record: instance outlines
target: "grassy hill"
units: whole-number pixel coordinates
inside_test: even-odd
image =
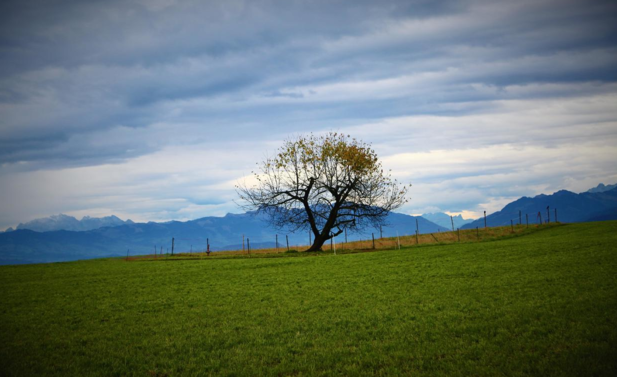
[[[432,376],[507,375],[617,375],[617,221],[557,226],[516,237],[490,241],[431,245],[366,253],[298,257],[136,261],[114,259],[52,264],[0,267],[0,375],[133,375],[142,376],[211,375],[307,375],[408,374]]]

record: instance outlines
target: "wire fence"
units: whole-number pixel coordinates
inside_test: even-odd
[[[524,217],[521,210],[516,218],[510,219],[510,225],[493,227],[487,227],[486,214],[484,218],[484,227],[478,227],[470,229],[454,228],[454,223],[452,218],[452,231],[427,233],[420,233],[417,221],[415,233],[387,237],[383,237],[383,228],[379,228],[369,239],[349,240],[346,233],[337,237],[332,238],[322,246],[322,252],[341,253],[390,249],[399,249],[404,247],[461,242],[473,242],[497,239],[510,235],[521,234],[551,224],[551,212],[547,206],[546,217],[539,211],[532,220],[527,212]],[[131,256],[128,249],[126,260],[170,258],[202,258],[206,257],[259,256],[265,254],[294,253],[308,250],[312,243],[312,237],[307,237],[308,243],[290,243],[289,236],[285,235],[273,234],[273,241],[254,243],[252,248],[250,238],[242,236],[242,248],[212,251],[209,238],[206,239],[206,245],[203,245],[203,239],[197,238],[172,238],[170,247],[155,246],[153,254]],[[552,224],[558,224],[558,213],[556,207],[553,212]],[[259,247],[273,242],[275,246]]]

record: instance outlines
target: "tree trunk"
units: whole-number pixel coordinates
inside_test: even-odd
[[[306,250],[304,250],[308,252],[313,251],[322,251],[322,247],[325,242],[330,238],[327,233],[323,234],[323,233],[315,237],[313,244]]]
[[[315,235],[315,239],[312,246],[305,251],[321,251],[323,244],[334,236],[331,232],[335,223],[341,203],[339,199],[330,213],[329,217],[320,233],[318,234],[314,231]],[[315,226],[314,222],[310,221],[313,229],[318,230]]]

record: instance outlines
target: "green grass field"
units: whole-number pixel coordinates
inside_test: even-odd
[[[469,376],[502,375],[617,376],[617,221],[557,226],[516,237],[493,241],[411,247],[395,250],[339,255],[188,260],[128,261],[117,259],[52,264],[0,267],[0,375],[99,375],[103,376],[250,375],[382,375]]]

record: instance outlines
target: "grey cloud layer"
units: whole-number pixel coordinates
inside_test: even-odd
[[[307,129],[306,113],[314,113],[322,128],[333,127],[340,118],[368,119],[419,113],[437,113],[443,103],[508,98],[507,92],[476,90],[479,84],[495,88],[541,82],[615,81],[615,6],[608,2],[538,2],[517,3],[470,2],[456,7],[448,3],[416,2],[345,2],[332,5],[328,2],[168,2],[142,2],[73,2],[7,3],[3,12],[0,109],[3,115],[0,125],[1,162],[52,160],[50,163],[93,164],[146,154],[167,143],[144,145],[139,138],[128,145],[92,142],[85,151],[79,152],[88,136],[109,130],[111,138],[116,127],[147,128],[160,121],[173,123],[180,132],[189,124],[201,123],[196,139],[217,139],[218,130],[249,123],[281,131],[291,127],[294,132]],[[327,97],[319,96],[329,85],[364,82],[366,90]],[[385,80],[401,81],[398,87],[385,86],[380,94],[379,85]],[[267,99],[292,99],[282,104]]]
[[[249,147],[260,151],[271,147],[271,142],[295,133],[336,129],[354,131],[374,142],[385,155],[453,148],[481,148],[510,143],[522,146],[558,147],[579,139],[585,143],[614,140],[616,112],[606,105],[617,91],[617,4],[610,1],[378,1],[157,1],[7,1],[0,6],[0,179],[7,180],[20,173],[124,163],[168,150],[233,148],[241,141],[250,141]],[[533,116],[546,110],[532,106],[535,102],[557,107],[563,99],[576,111],[552,109],[546,121]],[[230,163],[220,160],[208,162],[218,168],[236,172],[251,168],[252,161]],[[228,203],[230,194],[213,193],[207,203]],[[188,189],[182,196],[197,206],[205,200]],[[425,177],[426,183],[455,178],[445,174]],[[149,197],[152,201],[168,199],[162,190]],[[529,127],[521,134],[519,111]],[[425,119],[421,116],[446,117],[449,123],[444,126],[438,118]],[[499,126],[487,123],[487,119],[505,122]],[[370,131],[371,125],[381,125],[378,132]],[[236,152],[240,155],[253,158],[253,153]],[[486,116],[494,113],[507,114],[497,118]],[[234,179],[224,176],[218,183]],[[476,138],[465,137],[472,131]]]

